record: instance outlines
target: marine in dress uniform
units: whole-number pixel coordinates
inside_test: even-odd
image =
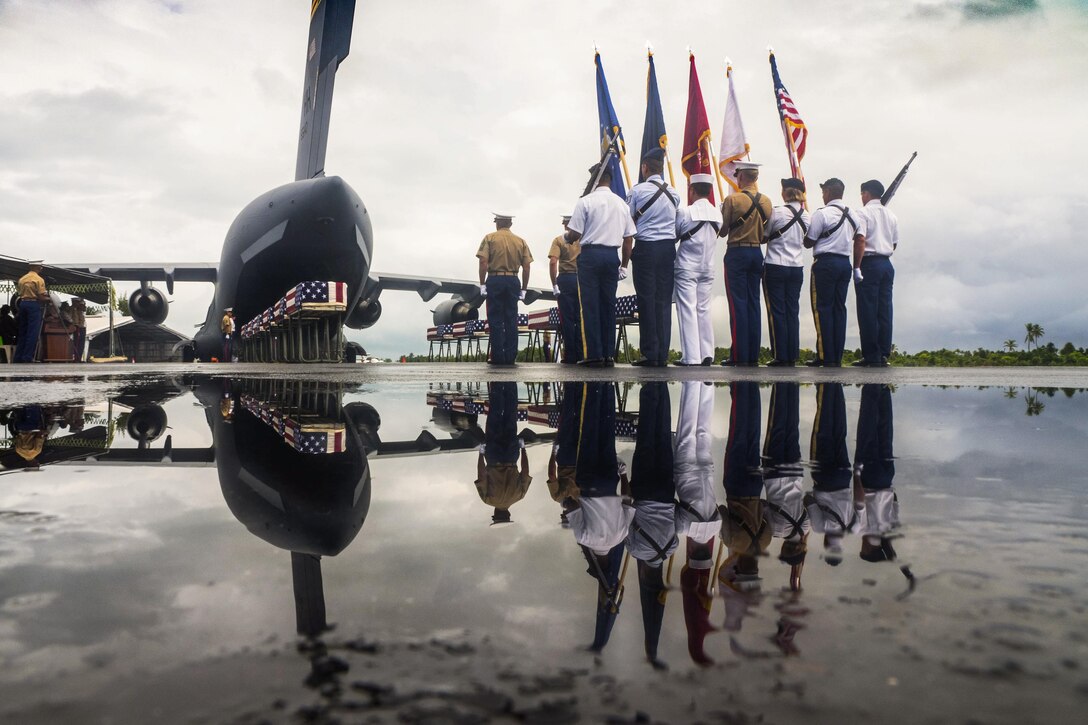
[[[694,662],[701,665],[714,664],[704,649],[705,638],[714,629],[710,623],[710,612],[714,599],[710,590],[715,542],[721,531],[721,514],[716,501],[711,429],[715,387],[696,381],[682,382],[680,405],[675,438],[674,475],[677,496],[676,513],[676,533],[686,537],[686,559],[680,578],[689,654]]]
[[[667,592],[663,574],[663,565],[670,560],[678,545],[675,523],[675,491],[670,398],[667,384],[663,382],[649,382],[640,389],[638,426],[632,463],[631,488],[635,511],[626,542],[629,553],[636,560],[644,629],[644,644],[648,661],[656,667],[664,667],[657,654]]]
[[[893,413],[891,389],[884,384],[865,384],[862,388],[856,439],[854,477],[856,486],[863,492],[865,512],[860,557],[865,561],[876,562],[897,559],[892,543],[900,526],[898,498],[893,485],[895,473],[893,445]]]
[[[676,254],[676,219],[680,198],[676,191],[663,180],[664,153],[660,148],[646,152],[641,165],[641,174],[646,180],[632,187],[628,195],[627,202],[636,227],[635,242],[631,257],[634,284],[638,303],[640,347],[643,357],[634,365],[666,366],[671,336],[671,308],[673,300],[673,265]]]
[[[562,235],[558,235],[552,242],[548,255],[550,261],[549,270],[560,313],[561,331],[563,346],[563,357],[561,362],[569,364],[576,363],[581,359],[582,346],[580,332],[580,307],[578,299],[578,284],[577,263],[580,247],[579,243],[567,244]],[[563,216],[562,221],[564,228],[570,220],[570,216]]]
[[[223,335],[223,344],[222,349],[223,355],[222,362],[231,362],[233,350],[233,338],[235,330],[235,323],[233,313],[233,309],[228,307],[224,309],[224,313],[221,319],[221,331]]]
[[[748,162],[736,162],[736,175],[740,191],[727,197],[722,205],[722,225],[719,234],[727,238],[727,249],[724,262],[726,287],[729,306],[732,343],[730,357],[721,364],[728,366],[753,366],[758,364],[761,336],[760,307],[760,289],[764,262],[761,246],[764,242],[765,227],[772,213],[772,204],[769,198],[759,193],[757,185],[759,164]]]
[[[44,316],[44,305],[49,299],[44,280],[40,274],[43,268],[42,261],[30,261],[28,265],[28,272],[17,280],[18,309],[17,314],[18,330],[16,338],[17,344],[14,359],[15,363],[34,362],[36,354]]]
[[[517,305],[519,300],[524,300],[529,278],[530,265],[533,258],[525,241],[511,231],[513,216],[494,214],[496,231],[485,236],[478,249],[480,292],[486,299],[487,314],[491,347],[491,365],[514,365],[518,348]],[[518,278],[519,270],[521,278],[520,285]]]
[[[879,180],[869,180],[861,185],[861,196],[864,207],[859,211],[865,222],[864,240],[855,240],[854,266],[856,303],[862,354],[862,359],[855,362],[854,366],[885,367],[891,354],[892,340],[893,294],[894,270],[891,259],[899,240],[897,218],[880,202],[885,189]]]
[[[782,195],[786,205],[775,207],[766,228],[767,248],[764,262],[763,283],[772,358],[768,366],[794,366],[799,356],[799,301],[803,278],[803,241],[810,225],[810,214],[804,209],[805,185],[799,178],[782,179]]]
[[[825,205],[813,214],[803,246],[813,249],[814,259],[811,274],[810,287],[817,338],[817,358],[808,364],[812,366],[839,367],[841,363],[845,344],[847,316],[846,299],[851,277],[850,256],[855,240],[866,233],[864,217],[850,210],[842,201],[845,186],[841,180],[832,178],[820,184]]]
[[[510,507],[525,497],[532,480],[528,470],[528,460],[523,441],[517,435],[517,384],[513,382],[494,382],[488,384],[488,412],[485,428],[485,443],[479,447],[478,467],[475,485],[481,500],[494,508],[492,524],[511,522]]]
[[[722,539],[730,554],[718,576],[723,584],[744,589],[758,588],[759,577],[758,557],[766,551],[772,536],[767,513],[761,496],[763,488],[759,444],[760,428],[760,396],[758,383],[753,382],[734,382],[730,384],[731,398],[730,424],[724,460],[724,485],[727,499],[726,510],[723,514]]]
[[[606,167],[601,176],[597,188],[576,202],[565,236],[567,243],[579,242],[578,279],[582,329],[582,364],[590,368],[614,363],[614,337],[616,333],[616,291],[619,279],[625,278],[636,228],[628,206],[610,189],[611,177]],[[589,169],[591,177],[597,173],[599,164]],[[625,264],[620,265],[620,247]]]
[[[842,541],[845,535],[859,532],[863,525],[864,507],[857,505],[851,488],[852,474],[846,440],[847,430],[845,398],[842,383],[819,383],[817,387],[817,405],[810,446],[810,457],[813,462],[812,475],[814,490],[804,498],[813,531],[824,535],[824,559],[829,565],[836,566],[842,562]]]
[[[711,365],[714,355],[714,339],[710,308],[713,274],[712,265],[716,242],[721,224],[721,215],[709,200],[713,187],[713,177],[708,174],[693,174],[690,179],[695,200],[691,205],[679,209],[676,216],[676,233],[679,241],[674,265],[675,297],[682,355],[679,365]]]

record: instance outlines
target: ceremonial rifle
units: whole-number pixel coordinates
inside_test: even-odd
[[[581,196],[585,196],[592,192],[599,184],[602,176],[607,169],[612,156],[619,156],[619,150],[618,146],[619,136],[618,129],[612,136],[603,152],[595,174],[591,178],[584,190]]]
[[[917,155],[917,152],[913,152],[910,158],[894,179],[881,198],[881,204],[886,207],[904,179],[911,164]]]

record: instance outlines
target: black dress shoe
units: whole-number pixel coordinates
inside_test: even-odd
[[[767,363],[767,367],[794,367],[796,363],[790,361],[773,360]]]
[[[737,363],[732,360],[726,359],[721,362],[719,366],[728,367],[737,367],[739,363]]]
[[[569,359],[571,360],[565,359],[564,359],[559,362],[562,364],[570,365],[573,364],[577,364],[578,362],[577,360]]]
[[[655,368],[656,367],[661,367],[663,368],[668,366],[668,362],[666,361],[659,361],[654,363]]]
[[[851,365],[853,367],[879,367],[882,365],[879,363],[871,362],[865,359],[855,360]]]
[[[615,359],[611,357],[604,358],[604,367],[615,367]]]
[[[824,364],[823,362],[823,367],[836,368],[842,368],[841,363],[829,363],[825,362]]]
[[[605,361],[600,358],[596,358],[592,359],[585,359],[578,362],[577,364],[584,367],[595,368],[603,367],[605,365]]]
[[[713,360],[711,357],[707,357],[702,360],[701,365],[704,366],[711,366],[713,362]]]
[[[805,363],[805,366],[810,367],[821,367],[825,365],[820,359],[815,359]]]
[[[650,367],[655,366],[655,362],[650,360],[646,358],[642,358],[644,359],[637,360],[631,363],[632,366],[643,367],[643,366]]]

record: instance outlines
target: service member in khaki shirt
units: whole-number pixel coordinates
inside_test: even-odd
[[[550,262],[549,270],[554,292],[557,298],[560,315],[563,350],[562,364],[576,364],[581,358],[580,315],[581,313],[578,294],[577,260],[580,250],[579,242],[567,243],[563,235],[559,235],[552,242],[548,255]],[[562,220],[564,230],[571,217],[565,215]]]
[[[44,315],[44,304],[50,299],[47,293],[45,281],[40,274],[43,268],[42,261],[33,261],[28,263],[29,271],[17,281],[17,287],[19,299],[17,345],[14,359],[15,363],[33,362],[36,353]]]
[[[491,365],[513,365],[516,359],[518,338],[517,323],[517,302],[524,299],[528,284],[530,265],[533,259],[526,242],[511,231],[513,216],[494,214],[496,231],[484,237],[476,255],[479,259],[480,294],[486,298],[487,314],[491,344]],[[521,278],[520,286],[518,282],[519,269]]]
[[[760,292],[763,269],[763,255],[760,246],[764,241],[764,228],[773,211],[771,200],[758,191],[757,183],[759,163],[737,162],[735,174],[741,191],[727,197],[722,205],[723,219],[720,235],[728,238],[725,259],[725,280],[729,305],[732,342],[730,356],[721,363],[727,366],[754,366],[758,364],[761,336],[760,305]]]
[[[223,316],[221,320],[221,331],[223,335],[223,355],[222,362],[231,362],[233,358],[233,337],[235,330],[235,321],[233,313],[233,308],[225,308]]]

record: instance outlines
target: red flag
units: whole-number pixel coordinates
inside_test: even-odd
[[[687,178],[696,173],[713,174],[714,170],[711,162],[710,147],[710,127],[704,103],[693,54],[689,54],[690,67],[689,78],[689,94],[686,117],[683,147],[682,170]],[[688,204],[693,202],[690,180],[688,190]],[[709,201],[713,204],[717,204],[712,191]]]

